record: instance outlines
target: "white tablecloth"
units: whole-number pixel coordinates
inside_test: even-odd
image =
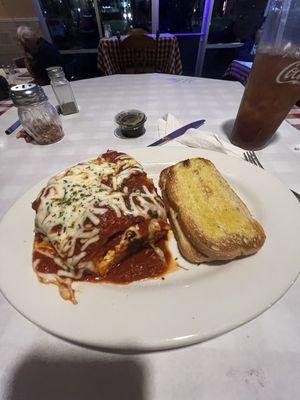
[[[42,331],[17,313],[0,294],[0,398],[5,400],[92,399],[150,400],[215,399],[237,400],[248,399],[299,399],[300,381],[300,281],[298,280],[285,296],[268,311],[253,321],[229,333],[205,343],[177,350],[139,355],[121,355],[104,353],[67,343]],[[4,213],[20,195],[41,179],[71,164],[96,155],[108,149],[125,150],[134,147],[145,146],[158,138],[157,119],[167,112],[171,112],[180,120],[188,122],[204,117],[207,121],[204,130],[212,130],[225,138],[235,117],[243,89],[239,83],[168,75],[153,75],[123,76],[119,75],[75,82],[72,85],[80,107],[80,113],[72,116],[63,117],[63,125],[66,136],[63,141],[51,146],[35,146],[16,139],[14,135],[6,136],[3,131],[17,119],[16,109],[12,109],[0,117],[0,216]],[[300,153],[292,150],[295,146],[300,144],[300,132],[283,122],[275,139],[265,150],[258,152],[261,161],[267,169],[292,188],[300,193]],[[117,138],[113,133],[115,127],[113,119],[117,112],[130,108],[138,108],[145,112],[148,118],[146,125],[147,133],[140,138],[127,140]],[[54,98],[50,88],[46,89],[54,103]]]

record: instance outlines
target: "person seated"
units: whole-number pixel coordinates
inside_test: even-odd
[[[240,61],[251,62],[253,62],[256,54],[256,50],[255,35],[251,35],[245,39],[243,45],[239,51],[238,55],[237,55],[236,59]]]
[[[238,56],[235,58],[240,61],[253,62],[257,51],[257,49],[261,36],[265,21],[265,17],[263,19],[257,30],[251,35],[244,39],[244,44],[242,48],[240,50]]]
[[[4,77],[0,76],[0,101],[4,100],[9,98],[9,85],[7,81]]]
[[[50,43],[43,38],[38,36],[32,29],[27,26],[19,26],[17,30],[17,42],[23,47],[25,54],[25,65],[37,84],[42,85],[46,85],[50,83],[46,69],[53,66],[61,66],[64,68],[65,64],[63,58],[53,44]]]

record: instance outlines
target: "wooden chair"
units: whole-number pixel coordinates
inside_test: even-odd
[[[118,36],[121,58],[121,68],[123,73],[133,74],[158,72],[158,64],[157,66],[158,56],[159,32],[157,32],[155,40],[140,30],[136,29],[137,30],[132,30],[130,34],[122,41],[119,35]]]

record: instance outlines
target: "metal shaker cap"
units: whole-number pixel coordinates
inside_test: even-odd
[[[64,72],[63,68],[60,66],[52,66],[54,67],[50,67],[46,68],[48,75],[50,79],[53,77],[58,77],[66,75],[64,73]]]
[[[48,99],[44,91],[41,86],[33,83],[26,84],[22,84],[13,86],[10,88],[10,96],[15,106],[27,106],[37,104]]]

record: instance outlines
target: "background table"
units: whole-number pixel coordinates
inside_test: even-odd
[[[300,129],[300,107],[294,105],[288,114],[286,118],[286,121],[299,131]]]
[[[178,42],[176,36],[169,34],[161,34],[159,39],[157,60],[158,68],[161,72],[169,74],[175,74],[179,75],[182,74],[182,67]],[[98,69],[105,75],[119,74],[122,71],[120,47],[119,46],[119,42],[116,36],[108,39],[104,38],[100,40],[98,48]],[[130,57],[134,56],[134,53],[128,49],[127,59],[130,60]],[[152,37],[155,39],[155,35],[148,35]],[[154,55],[150,51],[149,56]]]
[[[28,68],[17,68],[15,69],[15,73],[11,74],[6,74],[3,68],[0,68],[0,76],[2,76],[7,79],[8,83],[11,85],[21,84],[31,82],[33,79],[30,75],[27,69]]]
[[[253,63],[251,62],[246,62],[238,60],[233,60],[231,64],[229,66],[224,75],[224,78],[229,78],[240,82],[245,86],[247,82]]]
[[[201,344],[176,350],[149,354],[131,355],[110,354],[80,347],[63,341],[44,332],[18,314],[4,299],[0,296],[0,398],[6,400],[100,399],[145,400],[219,399],[226,400],[267,400],[298,399],[300,387],[300,317],[300,281],[298,280],[285,296],[269,310],[253,321],[223,336]],[[129,150],[133,147],[145,146],[158,138],[157,119],[168,111],[186,123],[203,117],[208,121],[201,129],[214,131],[224,138],[231,127],[237,111],[243,88],[239,83],[168,75],[150,75],[126,76],[119,75],[75,82],[71,84],[80,107],[80,114],[61,118],[66,135],[62,142],[49,146],[35,146],[1,133],[17,119],[16,109],[11,109],[0,117],[0,214],[4,213],[20,195],[40,180],[71,164],[96,155],[108,149]],[[272,143],[258,155],[265,167],[300,193],[300,153],[292,150],[300,141],[300,133],[284,121]],[[140,138],[124,140],[113,135],[114,127],[113,116],[124,108],[141,108],[147,115],[146,134]],[[55,97],[49,88],[45,88],[53,102]],[[174,319],[180,317],[174,309]]]
[[[9,99],[5,99],[7,100],[1,100],[0,103],[0,116],[10,109],[13,105],[12,101]]]

